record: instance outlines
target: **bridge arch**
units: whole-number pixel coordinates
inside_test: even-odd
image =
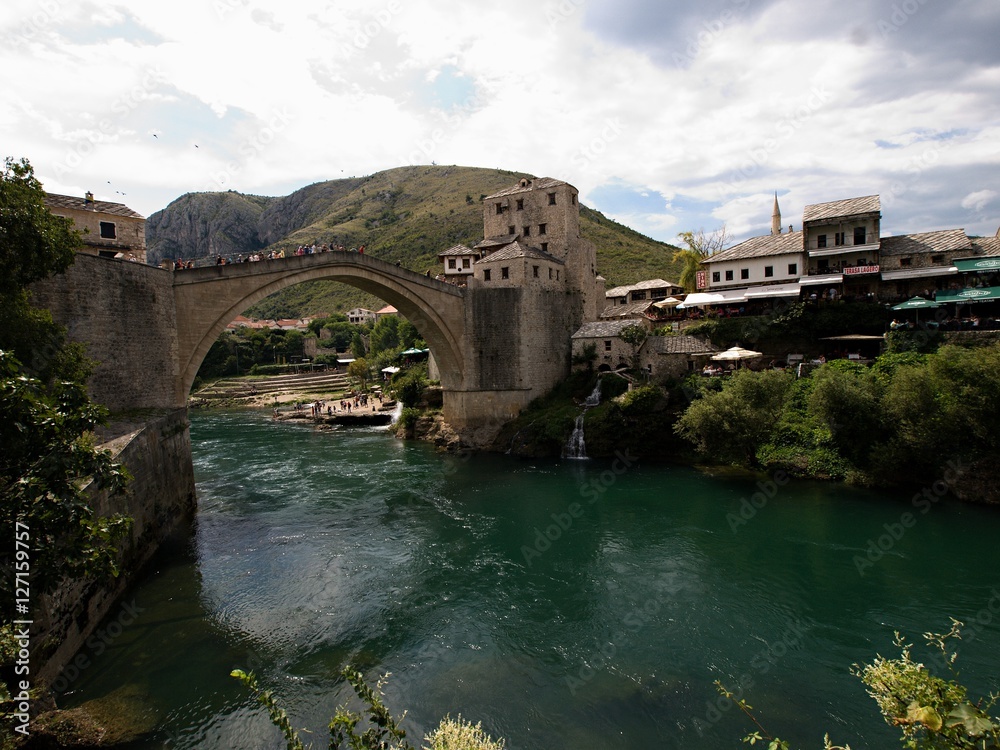
[[[178,403],[184,403],[200,366],[212,345],[230,322],[250,306],[284,288],[309,281],[320,280],[338,281],[370,293],[391,304],[415,326],[432,350],[445,390],[461,389],[464,378],[462,347],[465,330],[463,290],[374,258],[356,253],[332,252],[267,261],[201,268],[175,272],[173,284],[178,335]]]

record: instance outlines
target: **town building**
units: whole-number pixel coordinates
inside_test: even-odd
[[[370,324],[374,324],[376,321],[376,314],[375,312],[365,308],[353,308],[347,312],[348,322],[355,325]]]
[[[481,256],[480,252],[459,244],[439,253],[438,258],[442,263],[444,268],[442,280],[464,286],[473,274],[473,265]]]
[[[386,305],[374,313],[376,322],[382,318],[388,316],[394,316],[398,315],[398,309],[391,305]]]
[[[83,198],[50,193],[45,193],[45,205],[52,214],[70,219],[75,229],[81,232],[83,244],[79,251],[103,257],[114,258],[146,263],[145,218],[123,204],[95,199],[93,193],[87,192]]]

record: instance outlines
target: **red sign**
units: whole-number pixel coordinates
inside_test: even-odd
[[[880,265],[865,265],[863,266],[843,267],[843,275],[851,275],[872,274],[879,273],[880,269]]]
[[[696,289],[703,289],[707,287],[707,271],[701,270],[696,272]]]

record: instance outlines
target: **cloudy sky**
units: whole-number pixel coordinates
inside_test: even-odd
[[[494,167],[565,179],[580,188],[583,202],[652,237],[670,242],[681,231],[725,227],[737,239],[768,231],[774,192],[779,196],[784,224],[800,228],[803,205],[876,193],[882,197],[883,231],[888,235],[963,226],[970,234],[994,234],[1000,220],[1000,1],[986,0],[508,0],[500,5],[453,0],[180,0],[124,3],[57,0],[5,0],[0,11],[0,132],[3,155],[29,158],[47,190],[124,202],[147,217],[187,191],[230,190],[278,196],[315,181],[366,174],[401,165],[431,163]]]

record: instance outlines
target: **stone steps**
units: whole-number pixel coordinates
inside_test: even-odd
[[[290,390],[347,390],[350,380],[344,373],[333,373],[331,374],[278,376],[248,379],[227,378],[216,381],[198,392],[198,397],[217,397],[234,398],[273,393]]]

